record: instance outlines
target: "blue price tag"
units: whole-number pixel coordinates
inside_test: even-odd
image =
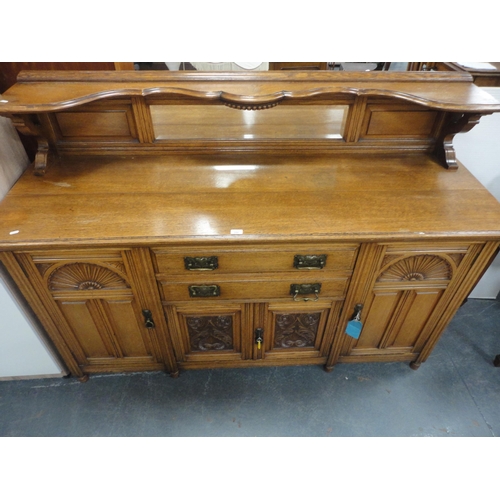
[[[356,339],[358,339],[360,335],[362,328],[362,322],[361,322],[357,320],[352,320],[347,323],[347,325],[345,333],[350,336]]]

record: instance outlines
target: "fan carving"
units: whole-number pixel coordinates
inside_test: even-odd
[[[450,264],[440,257],[433,255],[420,255],[406,258],[399,261],[392,265],[385,271],[381,274],[377,280],[379,282],[392,281],[390,282],[405,281],[447,280],[451,280],[452,270]]]
[[[130,288],[124,279],[114,272],[104,267],[93,264],[85,263],[73,263],[61,266],[52,273],[48,279],[49,289],[56,291],[85,290],[121,289]]]

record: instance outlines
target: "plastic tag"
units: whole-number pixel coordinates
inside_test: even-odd
[[[356,339],[358,339],[361,333],[362,327],[363,327],[362,322],[361,322],[357,320],[350,320],[352,321],[348,321],[345,333],[350,336]]]

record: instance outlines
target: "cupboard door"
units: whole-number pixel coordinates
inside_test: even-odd
[[[194,303],[190,304],[180,304],[166,305],[165,309],[177,359],[182,367],[187,367],[213,363],[231,366],[235,362],[250,358],[251,326],[252,304],[213,304]]]
[[[154,278],[149,252],[145,249],[119,250],[87,250],[40,251],[29,255],[20,252],[16,257],[39,297],[43,300],[52,317],[55,331],[48,329],[49,335],[62,339],[71,355],[67,361],[70,366],[78,366],[77,374],[86,373],[152,370],[166,369],[175,375],[177,369],[167,346],[166,325]]]
[[[363,326],[361,336],[354,344],[349,352],[351,356],[359,355],[368,356],[396,356],[402,359],[413,359],[413,352],[421,347],[427,339],[430,331],[424,331],[424,327],[434,311],[445,290],[445,286],[439,287],[405,289],[389,288],[375,289],[363,309]]]
[[[389,245],[371,244],[364,245],[356,276],[352,279],[356,284],[351,291],[347,301],[347,308],[343,315],[334,347],[326,364],[330,367],[337,361],[347,362],[370,361],[411,361],[414,368],[426,358],[448,322],[469,292],[482,266],[482,253],[487,260],[492,250],[480,244],[430,242],[425,245],[418,246],[407,243],[397,243]],[[363,326],[359,338],[355,339],[345,334],[346,322],[351,319],[356,303],[362,304],[361,319]]]
[[[74,351],[80,365],[87,367],[87,371],[105,371],[141,369],[162,369],[161,365],[140,310],[133,295],[116,295],[109,297],[99,297],[97,293],[85,297],[65,295],[56,296],[55,299],[61,311],[72,330],[74,336],[73,340],[76,344]]]
[[[261,323],[265,325],[262,332],[263,342],[261,349],[254,341],[254,358],[279,362],[300,362],[323,363],[329,350],[334,331],[339,315],[342,301],[321,300],[316,302],[291,303],[273,302],[261,306],[264,310],[263,315],[265,320]]]

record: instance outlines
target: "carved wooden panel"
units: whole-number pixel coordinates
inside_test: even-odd
[[[105,267],[90,263],[73,263],[65,264],[55,269],[50,275],[47,280],[49,289],[53,291],[101,290],[117,290],[130,288],[125,279],[115,272]]]
[[[208,303],[200,299],[198,302],[170,305],[165,305],[165,311],[176,357],[180,367],[200,366],[216,362],[222,365],[251,358],[251,352],[253,340],[252,326],[253,310],[253,304],[226,304]]]
[[[315,345],[321,313],[299,313],[297,314],[276,314],[275,320],[274,347],[286,349],[289,348],[314,347]]]
[[[404,258],[392,264],[381,273],[377,279],[377,282],[396,282],[415,281],[438,280],[450,280],[452,277],[452,272],[451,265],[444,259],[436,255],[426,254],[422,255],[416,255]]]
[[[342,300],[328,300],[320,299],[319,301],[299,302],[292,302],[288,303],[278,302],[266,304],[264,308],[264,318],[257,321],[264,326],[264,340],[262,358],[268,360],[294,360],[300,363],[308,359],[318,359],[327,355],[330,349],[333,335],[339,316],[342,305]],[[256,350],[257,360],[261,350]]]
[[[187,316],[186,321],[191,351],[195,352],[206,351],[210,351],[233,350],[233,319],[231,315],[220,315],[218,316]]]

